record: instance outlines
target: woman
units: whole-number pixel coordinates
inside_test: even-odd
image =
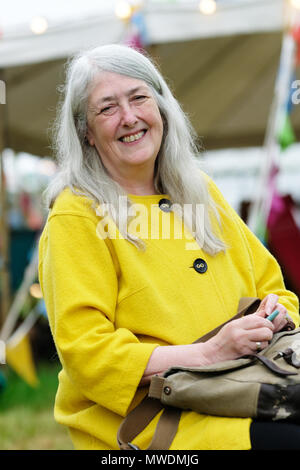
[[[50,213],[40,241],[40,259],[39,274],[54,339],[62,366],[55,406],[55,419],[69,428],[76,449],[117,449],[117,431],[123,418],[145,396],[151,376],[162,372],[172,365],[200,365],[237,357],[265,347],[275,332],[287,326],[287,313],[298,326],[298,301],[295,295],[284,288],[280,267],[227,203],[211,180],[199,170],[196,158],[197,150],[191,126],[160,74],[147,57],[125,46],[107,45],[78,55],[69,65],[64,98],[57,121],[56,148],[60,169],[47,192]],[[184,411],[171,449],[253,449],[253,426],[250,419],[214,417]],[[213,339],[201,344],[190,344],[235,314],[239,300],[243,296],[259,297],[263,301],[256,313],[228,324]],[[134,443],[142,448],[147,447],[156,426],[155,419]],[[264,318],[276,307],[281,311],[273,323]]]

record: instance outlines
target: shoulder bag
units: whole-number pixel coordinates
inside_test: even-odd
[[[123,421],[119,429],[117,438],[120,449],[125,450],[139,450],[137,446],[132,444],[132,440],[145,428],[160,411],[164,410],[159,420],[152,440],[147,450],[165,450],[169,448],[176,434],[182,410],[191,410],[203,414],[232,417],[252,418],[272,421],[281,420],[300,422],[300,328],[295,329],[295,325],[290,321],[284,330],[274,334],[273,338],[268,347],[260,352],[237,359],[194,368],[173,366],[161,376],[152,376],[148,394],[136,408],[131,411]],[[256,298],[241,298],[238,312],[229,322],[257,310],[260,300]],[[227,322],[194,342],[204,342],[216,334]]]

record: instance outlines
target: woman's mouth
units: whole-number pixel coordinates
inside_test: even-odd
[[[134,134],[133,134],[126,136],[121,137],[119,140],[123,142],[128,143],[134,142],[141,139],[145,134],[148,131],[144,130],[142,130]]]

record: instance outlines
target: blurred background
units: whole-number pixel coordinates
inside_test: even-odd
[[[203,167],[214,179],[228,200],[279,261],[288,287],[300,294],[300,0],[84,0],[12,0],[1,3],[0,18],[0,215],[1,219],[0,250],[0,449],[72,449],[66,430],[53,421],[53,407],[60,366],[49,328],[46,311],[37,278],[37,246],[47,215],[41,194],[57,170],[51,146],[51,131],[68,58],[80,49],[108,43],[124,43],[148,52],[155,60],[196,129],[202,149],[201,158]]]

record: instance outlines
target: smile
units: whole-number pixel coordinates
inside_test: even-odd
[[[136,141],[140,139],[145,135],[146,131],[147,130],[143,130],[135,134],[133,134],[129,136],[125,136],[120,138],[121,141],[123,142],[130,143]]]

